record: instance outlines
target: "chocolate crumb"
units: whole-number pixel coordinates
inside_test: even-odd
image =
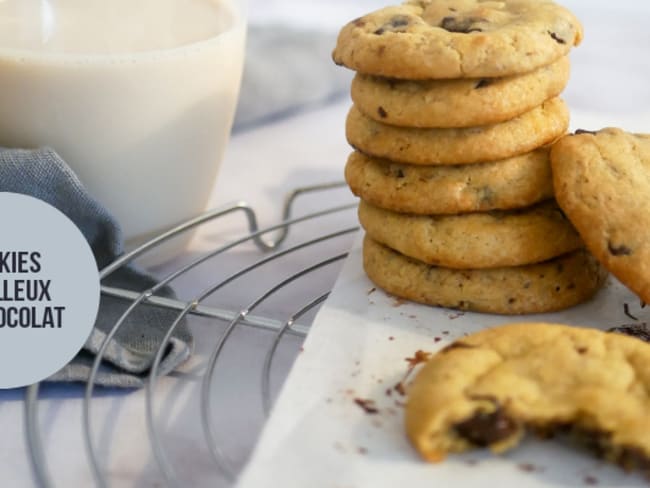
[[[368,453],[368,449],[364,447],[359,447],[358,449],[358,453],[362,455],[366,455]]]
[[[538,467],[533,464],[529,463],[520,463],[519,465],[518,463],[518,467],[521,471],[528,472],[533,472],[538,471]]]
[[[469,466],[475,466],[479,464],[479,461],[475,459],[469,459],[463,462]]]
[[[405,396],[406,394],[405,387],[403,382],[400,382],[396,384],[393,389],[402,396]]]
[[[396,339],[392,336],[391,336],[387,339],[390,341],[394,341]]]
[[[492,84],[493,80],[489,79],[480,79],[477,83],[474,88],[476,89],[480,89],[488,86]]]
[[[373,415],[379,413],[379,411],[376,406],[374,400],[367,399],[355,398],[354,401],[359,407],[363,409],[366,414]]]
[[[624,311],[624,314],[633,320],[638,321],[638,318],[637,318],[630,313],[629,307],[628,303],[624,303],[623,307]]]
[[[376,287],[374,287],[370,288],[367,292],[367,295],[370,295],[376,291]]]
[[[628,256],[632,254],[632,250],[625,245],[616,245],[611,242],[608,242],[608,250],[610,254],[617,257],[622,256]]]
[[[583,478],[584,483],[591,486],[598,485],[598,479],[592,476],[588,475]]]
[[[388,115],[384,108],[381,106],[379,106],[377,111],[378,111],[379,116],[382,118],[386,118]]]
[[[437,343],[441,341],[442,339],[439,337],[435,337],[434,340],[435,343]]]
[[[392,390],[391,388],[387,388],[385,392],[386,396],[392,396]]]
[[[646,342],[650,342],[650,328],[647,323],[639,323],[637,324],[625,325],[608,329],[607,332],[614,333],[618,333],[632,336],[637,338]]]
[[[450,332],[446,330],[441,332],[443,333],[441,334],[445,335],[449,335],[450,333]]]
[[[548,33],[551,37],[553,39],[560,44],[566,44],[566,41],[558,36],[557,33],[551,31],[547,31]]]

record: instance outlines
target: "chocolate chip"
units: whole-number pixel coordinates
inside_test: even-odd
[[[547,31],[551,38],[560,44],[566,44],[566,41],[558,36],[555,32],[549,31]]]
[[[478,27],[473,27],[474,23],[485,21],[485,19],[472,17],[463,19],[459,19],[453,16],[443,17],[440,27],[450,32],[463,33],[482,32],[482,29]]]
[[[410,21],[408,17],[404,16],[396,16],[391,19],[390,23],[391,27],[395,28],[402,27],[409,25]]]
[[[626,470],[631,470],[635,468],[639,469],[647,473],[650,471],[650,460],[643,450],[637,447],[623,447],[618,456],[617,463]]]
[[[517,424],[513,419],[509,418],[501,408],[497,408],[493,413],[479,412],[475,413],[473,417],[465,421],[455,425],[455,430],[459,435],[473,444],[480,447],[485,447],[509,438],[518,432],[519,428]]]
[[[397,33],[406,31],[405,27],[407,27],[410,23],[409,17],[405,16],[395,16],[388,22],[383,25],[373,33],[377,35],[381,35],[387,32],[395,32]]]
[[[489,79],[480,79],[477,83],[474,88],[476,89],[480,89],[488,86],[492,84],[493,80]]]
[[[583,355],[587,353],[588,352],[588,348],[586,347],[579,347],[575,350],[579,353],[577,354]]]
[[[386,118],[388,114],[382,106],[379,106],[377,111],[378,111],[379,116],[382,118]]]
[[[646,342],[650,342],[650,326],[646,323],[640,323],[638,324],[632,324],[615,327],[608,329],[607,332],[613,333],[617,333],[631,336],[639,339]]]
[[[589,134],[596,135],[597,133],[596,131],[592,131],[580,129],[577,129],[574,134],[576,135],[585,134]]]
[[[398,168],[395,174],[396,178],[400,178],[400,179],[405,177],[405,174],[403,170],[404,169]]]
[[[608,242],[608,250],[611,255],[616,256],[628,256],[632,254],[632,250],[628,247],[625,245],[618,245],[611,243],[613,242]]]
[[[357,27],[362,27],[366,25],[366,21],[362,18],[364,17],[360,17],[350,22]]]

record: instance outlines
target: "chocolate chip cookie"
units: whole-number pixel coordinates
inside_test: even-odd
[[[570,12],[548,0],[512,0],[492,1],[470,0],[412,0],[401,6],[387,7],[351,21],[341,30],[333,56],[334,62],[366,74],[412,80],[427,79],[501,77],[524,73],[552,63],[568,53],[573,46],[579,44],[583,36],[581,24]]]
[[[587,247],[601,263],[645,302],[650,301],[650,135],[631,134],[615,128],[609,128],[594,132],[580,131],[557,142],[551,154],[554,184],[558,202],[583,238]]]
[[[351,97],[358,109],[368,117],[387,124],[408,127],[434,128],[472,127],[506,121],[524,113],[559,95],[565,87],[569,79],[570,65],[568,58],[563,56],[560,60],[529,73],[503,78],[413,81],[390,79],[367,75],[357,74],[352,83]]]
[[[501,209],[509,209],[529,206],[553,196],[553,190],[548,148],[544,147],[529,153],[500,161],[456,166],[423,166],[402,164],[370,157],[354,151],[350,156],[345,169],[345,178],[353,193],[374,205],[399,212],[425,215],[436,214],[454,214]]]
[[[583,249],[543,263],[515,267],[475,270],[457,270],[429,265],[405,256],[365,236],[363,248],[363,260],[365,272],[374,283],[386,291],[399,297],[426,304],[464,310],[511,315],[550,312],[565,309],[583,302],[592,297],[605,281],[607,273],[593,257]]]
[[[566,132],[569,122],[569,113],[565,104],[560,98],[554,98],[534,109],[506,122],[491,125],[469,128],[443,129],[424,129],[399,127],[381,123],[366,117],[353,105],[348,115],[346,127],[347,140],[355,148],[365,154],[398,162],[423,165],[441,165],[468,164],[500,160],[529,152],[555,140]]]
[[[515,266],[542,262],[584,247],[580,237],[553,200],[529,208],[506,211],[498,211],[441,216],[421,216],[402,214],[379,208],[362,201],[359,206],[358,214],[360,222],[370,238],[395,250],[404,255],[428,264],[457,269],[479,269]]]
[[[578,327],[540,323],[508,325],[485,330],[461,339],[438,352],[420,371],[409,388],[405,415],[407,435],[425,460],[435,462],[443,460],[447,454],[486,446],[495,452],[502,452],[516,446],[527,430],[536,431],[547,436],[555,431],[569,432],[605,458],[629,469],[637,468],[650,472],[650,418],[647,413],[650,402],[650,376],[647,366],[650,361],[650,344],[625,335]]]

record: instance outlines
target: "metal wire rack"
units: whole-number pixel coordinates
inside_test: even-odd
[[[309,327],[308,318],[328,297],[333,280],[323,279],[319,290],[308,290],[309,297],[296,304],[294,313],[283,319],[255,313],[266,301],[289,286],[328,267],[339,267],[347,252],[331,252],[332,246],[326,245],[317,258],[280,278],[249,302],[237,307],[225,308],[206,303],[228,285],[247,286],[245,281],[262,273],[265,265],[282,260],[291,260],[299,251],[344,238],[343,246],[349,245],[350,238],[358,229],[354,212],[355,201],[295,217],[296,201],[303,195],[333,190],[345,186],[344,182],[335,182],[296,189],[285,197],[281,223],[260,229],[256,211],[244,202],[238,202],[206,213],[174,228],[121,257],[99,272],[102,280],[140,256],[158,250],[163,243],[201,226],[215,225],[227,216],[243,215],[246,225],[241,233],[226,244],[198,257],[163,277],[155,286],[141,293],[102,285],[102,294],[130,301],[127,309],[105,338],[95,359],[84,391],[82,420],[85,456],[96,486],[104,488],[111,486],[112,479],[103,464],[92,429],[92,407],[96,393],[94,384],[103,357],[111,340],[134,309],[145,303],[175,311],[177,315],[159,346],[146,385],[144,406],[149,444],[164,485],[172,487],[189,486],[180,477],[170,456],[155,415],[157,386],[160,380],[160,365],[172,334],[185,318],[198,317],[225,323],[212,349],[200,382],[200,422],[203,434],[204,447],[214,463],[215,480],[225,480],[224,486],[232,484],[245,461],[233,462],[224,448],[223,436],[216,428],[213,415],[215,379],[219,376],[217,365],[234,331],[241,328],[257,329],[272,333],[273,337],[266,351],[259,377],[263,412],[268,416],[275,391],[271,384],[271,371],[279,347],[285,337],[305,338]],[[249,243],[254,243],[259,254],[254,262],[212,283],[191,299],[171,299],[157,295],[159,290],[217,257]],[[39,384],[27,388],[25,402],[25,435],[35,481],[41,487],[54,487],[56,483],[51,474],[43,446],[39,415]],[[288,243],[290,231],[308,222],[316,222],[329,216],[337,219],[336,229],[324,234],[317,229],[313,236],[296,243]]]

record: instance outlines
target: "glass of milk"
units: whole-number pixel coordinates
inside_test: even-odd
[[[207,204],[231,129],[243,66],[245,35],[243,0],[0,0],[0,146],[28,148],[52,146],[73,169],[93,196],[108,208],[120,222],[128,244],[133,244],[176,223],[199,214]]]

